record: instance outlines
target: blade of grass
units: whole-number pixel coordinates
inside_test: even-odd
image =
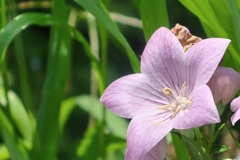
[[[0,122],[0,127],[5,145],[6,145],[11,156],[11,159],[14,160],[26,160],[28,159],[26,155],[26,151],[21,145],[17,143],[16,137],[14,129],[12,125],[8,119],[2,111],[2,109],[0,109]],[[2,106],[0,107],[1,108]]]
[[[145,36],[146,41],[150,38],[154,31],[158,29],[158,28],[162,26],[169,27],[168,15],[167,11],[166,0],[157,0],[159,1],[153,0],[141,0],[140,3],[141,17],[143,25],[144,36]]]
[[[39,25],[43,26],[50,25],[56,23],[56,19],[55,21],[51,16],[47,14],[37,13],[26,13],[22,14],[13,19],[13,21],[12,21],[6,25],[6,27],[0,31],[0,64],[5,56],[4,53],[4,52],[15,37],[17,35],[24,29],[30,25]]]
[[[127,53],[127,55],[131,64],[132,68],[134,72],[140,72],[140,64],[138,59],[134,52],[125,38],[122,34],[119,29],[115,23],[111,18],[108,12],[100,0],[87,0],[89,1],[83,0],[75,0],[76,2],[92,14],[98,19],[108,30],[124,47]]]
[[[174,147],[176,154],[178,160],[190,160],[189,156],[188,151],[184,145],[180,137],[176,134],[171,134],[173,142]]]
[[[58,22],[58,24],[52,26],[51,31],[51,35],[49,53],[46,78],[43,87],[41,100],[39,113],[37,121],[37,132],[36,136],[34,140],[34,153],[32,159],[37,160],[51,160],[55,159],[58,147],[58,143],[60,132],[59,123],[60,107],[69,73],[70,67],[70,31],[68,25],[68,17],[65,3],[61,0],[53,0],[51,4],[52,8],[52,15]]]

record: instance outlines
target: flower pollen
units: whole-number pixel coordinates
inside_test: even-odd
[[[178,114],[180,110],[184,110],[193,102],[187,98],[184,94],[184,90],[186,86],[186,82],[184,82],[180,90],[178,95],[174,94],[174,93],[171,88],[169,88],[167,87],[162,89],[162,93],[166,96],[167,99],[169,104],[168,104],[161,106],[157,107],[160,109],[166,109],[174,113],[171,116],[171,118],[173,118]]]

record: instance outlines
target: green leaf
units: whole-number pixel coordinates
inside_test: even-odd
[[[103,120],[102,113],[103,109],[104,109],[102,104],[100,103],[99,99],[93,97],[88,95],[84,95],[76,97],[75,96],[76,103],[80,108],[87,112],[92,116],[98,120]],[[119,117],[112,113],[108,110],[106,110],[106,124],[111,133],[118,136],[122,138],[126,138],[126,136],[127,128],[128,124],[126,120],[120,117]]]
[[[96,123],[96,124],[88,128],[84,135],[83,140],[82,140],[77,148],[77,156],[84,160],[91,160],[98,159],[99,155],[100,156],[101,144],[100,146],[101,140],[101,136],[99,136],[101,128],[102,128],[102,123]]]
[[[84,160],[94,160],[101,156],[100,155],[101,147],[102,137],[98,135],[101,134],[102,125],[103,123],[98,121],[98,122],[93,125],[89,127],[85,133],[84,137],[77,148],[77,156]],[[107,154],[110,154],[120,150],[126,148],[126,140],[122,138],[115,136],[111,134],[107,134],[103,136],[105,136],[107,148]],[[116,158],[117,157],[113,158],[116,159]]]
[[[31,143],[34,129],[35,125],[35,123],[34,119],[30,116],[29,115],[25,109],[21,101],[14,92],[10,91],[9,91],[8,95],[10,104],[9,103],[11,118],[12,116],[13,121],[17,128],[19,130],[27,144],[28,145]],[[4,97],[4,93],[2,90],[0,93],[1,94],[0,97]],[[32,147],[31,146],[27,146],[30,147]]]
[[[15,18],[9,23],[7,25],[0,33],[0,52],[1,62],[3,59],[3,54],[15,36],[19,33],[24,29],[30,25],[39,25],[43,26],[50,25],[57,22],[48,14],[38,13],[25,13],[20,15]]]
[[[12,160],[28,160],[25,148],[24,149],[23,144],[18,141],[16,135],[15,136],[15,131],[12,125],[9,120],[5,115],[2,110],[1,108],[0,111],[0,124],[2,136],[6,146],[7,146],[9,152]]]
[[[240,16],[239,9],[238,9],[236,1],[231,1],[225,0],[221,1],[209,0],[196,1],[180,0],[181,3],[192,12],[199,18],[203,26],[206,33],[207,33],[208,37],[218,37],[231,39],[231,42],[228,48],[230,48],[228,50],[230,54],[225,54],[223,64],[224,66],[235,67],[239,72],[240,70],[240,63],[239,65],[240,57],[239,55],[240,49],[239,45],[240,41],[240,35],[239,31],[240,23]]]
[[[188,151],[184,145],[180,137],[176,134],[171,134],[174,147],[176,154],[178,160],[190,160],[190,158],[188,152]]]
[[[98,19],[108,30],[124,47],[126,51],[131,64],[132,68],[134,71],[135,72],[140,72],[140,66],[139,61],[137,57],[127,41],[124,37],[115,23],[111,18],[109,14],[104,6],[100,0],[75,0],[76,2],[92,14]]]
[[[7,147],[4,145],[0,145],[0,159],[2,160],[6,159],[10,159],[10,157]]]
[[[69,116],[75,107],[76,106],[75,99],[71,98],[64,100],[61,104],[60,110],[59,123],[60,133],[62,133],[64,129],[66,122]]]
[[[212,152],[212,154],[218,153],[222,153],[228,151],[231,147],[224,145],[219,146],[221,147],[215,148],[214,149]]]
[[[201,160],[211,160],[211,158],[209,154],[205,152],[205,149],[200,146],[198,146],[200,145],[196,143],[196,141],[189,138],[183,135],[181,135],[183,141],[188,149],[189,152],[192,158],[192,159]]]
[[[167,10],[166,0],[142,0],[140,1],[141,9],[141,17],[143,25],[143,29],[146,41],[149,39],[154,32],[155,31],[162,26],[169,27],[168,15]]]
[[[70,66],[70,55],[71,51],[70,42],[70,30],[67,24],[68,18],[67,10],[64,1],[53,0],[51,4],[52,12],[52,16],[57,20],[57,24],[53,25],[51,29],[51,35],[48,61],[46,77],[43,88],[42,93],[41,99],[40,108],[37,120],[37,132],[34,141],[34,153],[32,159],[37,160],[51,160],[55,158],[57,151],[60,132],[59,124],[60,108],[61,102],[64,95],[65,88],[69,74]]]
[[[104,107],[100,102],[98,98],[93,97],[89,95],[80,95],[80,96],[69,98],[63,101],[62,104],[61,112],[59,122],[62,129],[68,117],[68,116],[75,106],[77,106],[81,108],[81,109],[85,111],[93,117],[98,120],[101,121],[103,120],[102,114],[103,108]],[[126,135],[128,124],[126,120],[120,117],[119,117],[112,113],[108,110],[106,110],[106,123],[107,127],[111,133],[125,139],[126,137]]]

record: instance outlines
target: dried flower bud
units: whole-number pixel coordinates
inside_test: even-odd
[[[193,45],[198,42],[202,40],[202,39],[198,37],[191,34],[189,30],[185,27],[179,24],[176,24],[174,28],[171,29],[171,31],[178,39],[182,45],[184,49],[185,52]]]

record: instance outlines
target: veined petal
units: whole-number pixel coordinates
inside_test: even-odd
[[[154,81],[150,81],[145,75],[141,74],[133,74],[121,78],[113,82],[105,91],[100,100],[109,110],[118,115],[127,118],[133,118],[135,115],[143,113],[147,110],[152,108],[154,107],[155,108],[162,105],[166,103],[162,94],[159,90],[161,89],[156,87],[155,86]]]
[[[240,96],[236,98],[232,101],[230,106],[232,111],[235,112],[240,109]]]
[[[127,136],[127,142],[128,146],[125,158],[125,160],[143,160],[144,156],[166,136],[168,132],[170,132],[172,128],[172,122],[170,119],[169,114],[167,111],[165,115],[163,115],[159,114],[157,110],[156,112],[151,112],[139,115],[133,118],[129,125]]]
[[[187,82],[193,87],[197,85],[198,84],[206,84],[209,80],[213,74],[217,67],[224,54],[225,51],[231,40],[219,38],[210,38],[201,41],[192,46],[186,53],[187,55],[187,65],[186,70],[188,77],[188,78]],[[192,88],[191,87],[189,92],[194,89]]]
[[[173,119],[173,128],[178,129],[186,129],[193,128],[206,125],[213,124],[220,122],[220,119],[218,111],[214,102],[212,94],[209,87],[206,85],[201,85],[193,94],[191,99],[192,103],[192,105],[190,106],[185,110],[180,111],[178,115]]]
[[[143,160],[164,160],[167,156],[168,151],[168,147],[167,143],[166,138],[164,138],[159,142],[158,143],[158,144],[151,149],[144,157]]]
[[[160,82],[158,83],[164,84],[163,88],[168,87],[172,89],[176,94],[178,90],[179,90],[186,79],[184,76],[184,71],[185,67],[184,65],[185,61],[184,58],[184,54],[185,54],[182,46],[178,40],[173,33],[169,30],[163,27],[154,32],[154,33],[150,39],[149,40],[143,52],[141,59],[141,70],[143,74],[145,74],[150,77],[155,78],[155,81]]]
[[[240,90],[240,74],[231,68],[222,67],[218,67],[209,81],[208,84],[213,94],[214,99],[215,103],[217,103],[221,102],[225,105],[231,101],[239,90]]]
[[[234,112],[234,113],[231,118],[231,121],[234,126],[235,124],[240,118],[240,97],[235,98],[233,101],[232,101],[230,106],[232,111]]]

